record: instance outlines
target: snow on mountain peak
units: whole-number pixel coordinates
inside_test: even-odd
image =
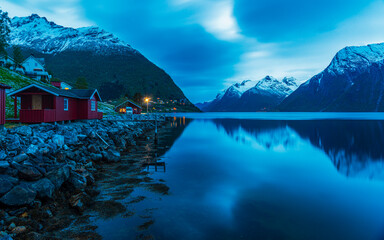
[[[123,51],[136,52],[130,46],[119,39],[112,34],[105,31],[97,27],[86,27],[75,29],[61,26],[47,20],[47,19],[36,14],[32,14],[31,16],[25,17],[14,17],[11,21],[11,32],[10,37],[11,41],[11,45],[17,45],[34,49],[43,53],[54,54],[62,52],[66,50],[83,51],[91,50],[100,53],[108,54],[108,51],[114,50],[117,51]]]
[[[335,56],[330,64],[327,69],[328,72],[333,72],[339,74],[344,74],[345,70],[349,70],[358,71],[365,68],[373,63],[384,59],[384,42],[379,44],[372,44],[364,46],[357,46],[347,47],[339,51]]]

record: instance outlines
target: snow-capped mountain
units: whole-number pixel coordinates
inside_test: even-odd
[[[24,57],[28,57],[31,53],[37,57],[46,59],[45,60],[47,70],[51,72],[54,78],[73,84],[78,77],[85,77],[88,81],[90,87],[98,88],[104,100],[115,99],[125,95],[132,97],[137,93],[165,99],[186,99],[185,95],[166,72],[158,67],[129,45],[112,34],[97,27],[86,27],[77,29],[60,26],[36,14],[26,17],[14,17],[11,21],[10,45],[20,45],[23,52]],[[12,49],[9,49],[9,53],[12,57]]]
[[[42,53],[49,54],[56,54],[67,50],[78,51],[95,51],[104,54],[110,54],[114,51],[135,52],[133,48],[116,37],[112,34],[105,31],[97,27],[86,27],[75,29],[61,26],[47,20],[47,19],[36,14],[33,14],[28,17],[14,17],[11,21],[11,33],[10,37],[12,45],[19,45],[25,47],[31,48]]]
[[[219,112],[235,112],[239,111],[243,112],[252,111],[264,111],[269,110],[276,106],[287,96],[295,90],[298,86],[295,78],[285,78],[281,81],[270,76],[267,76],[259,81],[244,80],[243,82],[234,84],[225,90],[219,93],[214,100],[204,103],[196,104],[202,111]]]
[[[384,63],[384,44],[373,44],[371,45],[356,47],[347,47],[341,50],[337,53],[328,67],[321,73],[313,77],[301,86],[281,103],[278,109],[281,111],[384,111]]]

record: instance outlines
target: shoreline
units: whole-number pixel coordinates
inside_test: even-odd
[[[0,151],[0,201],[1,205],[0,214],[0,239],[42,239],[51,232],[58,231],[71,225],[73,220],[81,220],[83,213],[89,208],[100,193],[96,186],[101,173],[106,166],[118,166],[125,152],[136,146],[136,141],[154,131],[155,125],[150,121],[121,121],[121,115],[115,119],[111,119],[99,121],[83,121],[70,123],[62,125],[42,124],[16,127],[5,131],[2,136],[2,147]],[[78,215],[70,221],[64,217],[66,213],[70,215]],[[166,124],[165,120],[158,123],[160,128]],[[95,234],[93,239],[99,239]],[[143,141],[150,141],[149,137]],[[49,239],[57,239],[53,236]],[[88,239],[88,235],[83,238]]]

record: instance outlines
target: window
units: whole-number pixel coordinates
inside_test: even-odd
[[[64,111],[68,111],[69,105],[68,107],[69,103],[68,105],[68,99],[64,99]]]
[[[96,111],[96,101],[91,101],[91,111]]]

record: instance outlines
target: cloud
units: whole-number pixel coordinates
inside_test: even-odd
[[[315,35],[335,29],[340,22],[345,20],[352,16],[357,14],[363,9],[371,4],[375,0],[347,0],[317,0],[313,1],[303,0],[292,0],[288,1],[282,0],[260,0],[256,1],[250,0],[236,0],[235,5],[234,12],[240,27],[245,35],[254,37],[263,42],[271,42],[294,41],[302,40]]]
[[[3,10],[8,12],[10,17],[19,16],[19,17],[32,15],[32,13],[36,13],[47,18],[48,19],[60,25],[68,27],[80,27],[89,26],[93,24],[91,21],[85,19],[83,15],[83,9],[79,7],[80,0],[57,0],[53,1],[49,0],[3,0],[1,6]]]

